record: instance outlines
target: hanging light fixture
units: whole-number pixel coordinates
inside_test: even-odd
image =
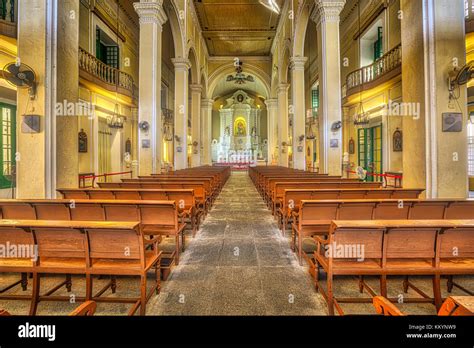
[[[114,112],[112,116],[108,118],[108,127],[116,129],[123,129],[124,125],[124,121],[123,117],[119,114],[118,91],[118,87],[120,76],[120,72],[117,68],[115,71],[114,69],[115,75],[115,101]],[[116,0],[117,6],[117,21],[116,34],[117,52],[119,49],[119,13],[120,9],[118,0]]]
[[[119,111],[119,107],[118,103],[116,103],[114,108],[114,112],[112,116],[108,118],[108,125],[110,128],[119,129],[123,129],[124,125],[123,117],[121,116],[120,115]]]
[[[313,108],[309,109],[307,109],[306,116],[306,123],[305,121],[306,129],[305,133],[306,135],[306,139],[309,140],[314,140],[315,138],[315,133],[313,130],[314,119],[313,114]]]
[[[354,116],[354,120],[353,122],[355,126],[361,126],[369,124],[370,120],[370,113],[365,111],[364,109],[362,97],[363,88],[364,84],[364,80],[361,75],[361,82],[359,85],[359,105]],[[360,4],[360,0],[358,2],[358,29],[359,59],[361,52],[361,19]]]
[[[280,14],[280,9],[276,1],[277,0],[259,0],[260,5],[261,4],[273,12]]]
[[[236,74],[227,76],[227,82],[230,82],[235,81],[235,83],[241,85],[241,84],[245,84],[247,82],[255,82],[254,77],[250,75],[245,75],[243,72],[243,62],[239,61],[237,66],[236,67]]]

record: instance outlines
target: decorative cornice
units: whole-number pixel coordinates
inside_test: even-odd
[[[315,0],[315,8],[311,16],[312,20],[318,25],[322,23],[331,22],[339,22],[340,18],[339,16],[341,12],[344,7],[346,0]]]
[[[189,84],[189,87],[193,93],[202,93],[203,88],[202,85],[198,84]]]
[[[307,57],[302,57],[296,56],[290,58],[290,69],[293,70],[303,70],[305,69],[305,65],[308,59]]]
[[[175,69],[175,71],[183,71],[181,70],[188,71],[191,67],[191,63],[189,59],[185,58],[173,58],[172,61],[174,65]]]
[[[138,13],[140,25],[147,24],[158,24],[161,26],[167,21],[167,17],[163,8],[162,4],[163,0],[141,0],[141,2],[137,2],[133,3],[134,9]]]
[[[213,105],[215,101],[212,99],[201,99],[201,107],[205,109],[212,109]]]
[[[267,99],[265,102],[266,105],[268,109],[276,109],[278,106],[278,99],[274,98],[272,99]]]
[[[287,93],[289,89],[290,85],[291,84],[286,83],[282,83],[278,85],[277,90],[278,93]]]

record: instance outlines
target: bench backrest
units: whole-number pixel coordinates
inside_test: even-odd
[[[0,200],[0,209],[3,219],[10,219],[15,220],[15,207],[18,206],[20,211],[23,209],[28,212],[28,220],[81,221],[125,221],[130,222],[139,221],[143,224],[149,224],[176,227],[178,226],[178,213],[177,204],[173,201],[141,201],[99,200],[100,201],[88,200],[77,200],[72,202],[68,200],[29,200]],[[60,213],[54,215],[55,211]],[[29,210],[24,208],[29,206]]]
[[[29,231],[12,227],[8,227],[0,226],[0,244],[4,246],[8,245],[25,248],[29,248],[33,247],[36,243],[35,243],[33,234]],[[22,259],[24,258],[29,259],[33,258],[29,251],[26,253],[17,253],[17,255],[8,255],[13,257],[6,257],[9,258],[15,258]],[[7,254],[3,256],[8,256]]]
[[[91,262],[94,262],[94,258],[109,259],[115,259],[120,260],[124,259],[129,260],[144,260],[143,236],[138,230],[91,229],[87,229],[88,236]]]
[[[460,228],[458,229],[451,229],[443,231],[439,236],[440,240],[440,258],[443,259],[471,258],[474,258],[474,234],[472,230],[468,230]]]
[[[351,259],[355,260],[360,259],[377,259],[381,260],[382,256],[383,230],[367,229],[346,229],[342,228],[335,231],[330,236],[330,242],[329,247],[331,259]]]
[[[423,220],[444,219],[449,220],[449,215],[445,212],[455,209],[459,209],[463,213],[457,215],[457,219],[474,219],[474,209],[468,209],[473,207],[474,201],[468,200],[426,200],[422,199],[402,200],[404,201],[389,199],[385,200],[376,199],[378,200],[303,200],[300,202],[299,209],[298,223],[300,227],[318,224],[322,220]],[[444,211],[439,209],[444,206]]]
[[[319,189],[311,190],[285,189],[284,195],[282,200],[284,208],[287,209],[290,202],[296,207],[300,204],[301,200],[332,200],[355,199],[375,199],[371,196],[374,191],[377,193],[377,198],[386,199],[398,199],[400,195],[405,195],[411,198],[417,198],[423,190],[411,189]]]
[[[40,260],[43,258],[86,258],[87,248],[86,235],[80,229],[53,227],[46,228],[33,228],[35,234],[38,247],[38,255]]]

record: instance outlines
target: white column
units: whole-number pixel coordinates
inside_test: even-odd
[[[54,193],[56,165],[55,161],[56,137],[55,127],[56,121],[55,113],[57,72],[56,70],[57,52],[54,48],[58,45],[58,38],[55,34],[58,23],[57,18],[58,0],[37,0],[32,7],[24,2],[19,3],[18,20],[18,55],[23,63],[29,66],[35,71],[37,79],[36,94],[33,102],[30,98],[28,89],[18,89],[17,96],[17,143],[16,166],[17,177],[16,198],[22,199],[43,198],[54,198]],[[23,133],[22,124],[25,119],[23,114],[34,114],[39,115],[39,133]]]
[[[193,147],[192,145],[191,167],[197,167],[201,165],[201,140],[201,105],[202,85],[190,85],[191,93],[191,130]],[[197,146],[194,146],[194,142],[197,142]]]
[[[289,84],[280,84],[277,91],[278,93],[278,130],[279,160],[279,165],[282,166],[288,167],[289,163],[288,148],[291,145],[287,142],[289,141],[288,108],[288,96]],[[284,142],[287,146],[283,146]]]
[[[292,57],[290,63],[292,82],[292,101],[293,107],[292,109],[294,113],[293,118],[293,166],[295,169],[306,170],[305,139],[301,141],[299,139],[301,135],[305,136],[305,123],[306,119],[305,102],[305,81],[304,77],[305,69],[306,57]]]
[[[149,175],[152,173],[158,173],[161,169],[162,126],[161,115],[161,80],[162,46],[162,25],[166,22],[167,18],[162,5],[162,0],[141,0],[140,2],[134,3],[134,7],[139,16],[140,28],[139,81],[139,122],[148,122],[150,129],[146,132],[139,130],[138,143],[139,171],[140,175]]]
[[[267,106],[267,123],[268,131],[267,129],[268,134],[267,139],[267,147],[268,155],[267,162],[270,166],[274,160],[277,161],[278,157],[275,150],[278,141],[277,122],[278,99],[269,99],[265,102]]]
[[[409,188],[425,188],[426,198],[466,198],[468,194],[467,113],[466,85],[458,86],[454,93],[457,99],[451,101],[455,108],[450,108],[448,101],[450,94],[447,81],[448,73],[454,70],[454,62],[460,69],[465,63],[465,33],[462,1],[438,0],[410,1],[401,0],[401,9],[405,15],[401,24],[403,97],[404,109],[413,111],[403,117],[403,186]],[[461,113],[461,128],[459,132],[443,131],[443,117],[451,113]]]
[[[314,12],[312,18],[317,24],[318,42],[318,66],[320,86],[320,112],[319,116],[320,134],[320,169],[322,173],[327,173],[331,175],[342,175],[342,129],[336,132],[331,132],[331,125],[335,122],[342,121],[340,64],[340,58],[339,15],[345,4],[345,0],[315,0],[316,7]]]
[[[212,142],[212,109],[214,101],[213,99],[202,99],[201,102],[201,141],[203,150],[201,164],[204,165],[212,165],[212,148],[211,150]]]
[[[175,153],[174,158],[174,166],[175,170],[187,168],[187,129],[188,107],[188,78],[191,65],[189,60],[184,58],[176,58],[172,60],[175,67],[175,103],[174,107],[175,113],[175,130],[174,149]]]

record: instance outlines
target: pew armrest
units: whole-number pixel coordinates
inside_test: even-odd
[[[69,316],[93,316],[95,312],[97,307],[96,302],[92,301],[86,301],[70,313]]]
[[[373,299],[373,306],[374,306],[377,313],[381,315],[388,316],[405,316],[405,314],[398,309],[395,305],[386,298],[382,296],[375,296]]]

